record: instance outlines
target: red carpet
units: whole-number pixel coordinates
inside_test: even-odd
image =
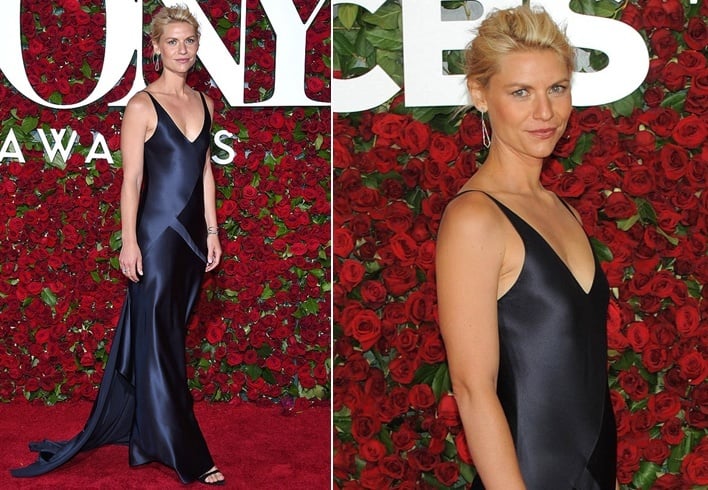
[[[262,407],[251,404],[196,403],[195,412],[214,459],[227,478],[227,486],[212,488],[260,490],[264,489],[310,490],[329,489],[331,485],[330,462],[330,413],[328,407],[311,408],[297,414],[284,415],[279,407]],[[0,404],[0,489],[175,489],[184,488],[173,470],[155,463],[135,468],[128,467],[128,452],[126,446],[107,446],[79,455],[59,469],[46,475],[30,479],[13,479],[8,469],[32,462],[36,454],[29,452],[27,444],[30,440],[51,439],[59,440],[71,438],[82,428],[92,404],[86,402],[64,402],[51,407],[30,405],[25,403]],[[209,488],[195,482],[191,488]]]

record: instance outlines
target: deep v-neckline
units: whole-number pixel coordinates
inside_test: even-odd
[[[474,189],[469,190],[458,193],[455,198],[465,192],[477,191],[486,195],[520,221],[532,231],[550,251],[552,256],[560,263],[563,268],[572,279],[574,283],[577,287],[585,296],[589,296],[592,292],[596,284],[599,265],[588,236],[582,231],[589,246],[593,261],[593,273],[591,282],[587,291],[585,289],[568,265],[559,254],[542,233],[511,209],[493,196],[485,192]],[[524,264],[527,252],[525,242],[524,244]],[[569,213],[571,211],[565,206]],[[523,237],[520,236],[523,244]]]
[[[146,90],[144,91],[150,96],[153,101],[165,114],[167,118],[170,123],[180,134],[189,144],[193,144],[197,141],[204,131],[206,124],[206,108],[201,93],[200,96],[202,102],[203,118],[202,126],[199,132],[193,140],[188,138],[184,131],[179,127],[172,116],[166,108],[159,102],[155,96]]]

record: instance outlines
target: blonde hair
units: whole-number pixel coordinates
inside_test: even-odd
[[[466,78],[467,82],[475,81],[485,88],[488,84],[489,80],[498,70],[498,62],[502,56],[510,53],[534,50],[549,50],[556,53],[563,61],[571,73],[574,67],[574,51],[562,29],[555,23],[547,12],[541,8],[532,9],[526,5],[513,8],[493,11],[478,27],[476,36],[468,45],[465,51]]]
[[[153,16],[150,28],[150,38],[153,43],[157,43],[164,32],[165,27],[171,23],[184,22],[190,24],[195,30],[197,37],[200,37],[199,27],[199,23],[191,12],[183,5],[176,5],[172,7],[164,7],[160,9],[158,13]]]

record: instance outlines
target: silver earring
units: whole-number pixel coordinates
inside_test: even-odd
[[[483,110],[481,113],[482,139],[482,141],[485,148],[489,148],[490,146],[491,141],[487,126],[485,122],[484,117],[485,112]]]
[[[159,71],[160,69],[160,54],[158,53],[154,53],[153,55],[153,59],[155,71]]]

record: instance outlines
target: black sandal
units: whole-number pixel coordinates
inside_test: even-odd
[[[209,476],[214,475],[222,472],[217,468],[214,469],[203,474],[196,479],[203,484],[221,486],[225,485],[225,478],[223,479],[211,482],[205,481]]]

